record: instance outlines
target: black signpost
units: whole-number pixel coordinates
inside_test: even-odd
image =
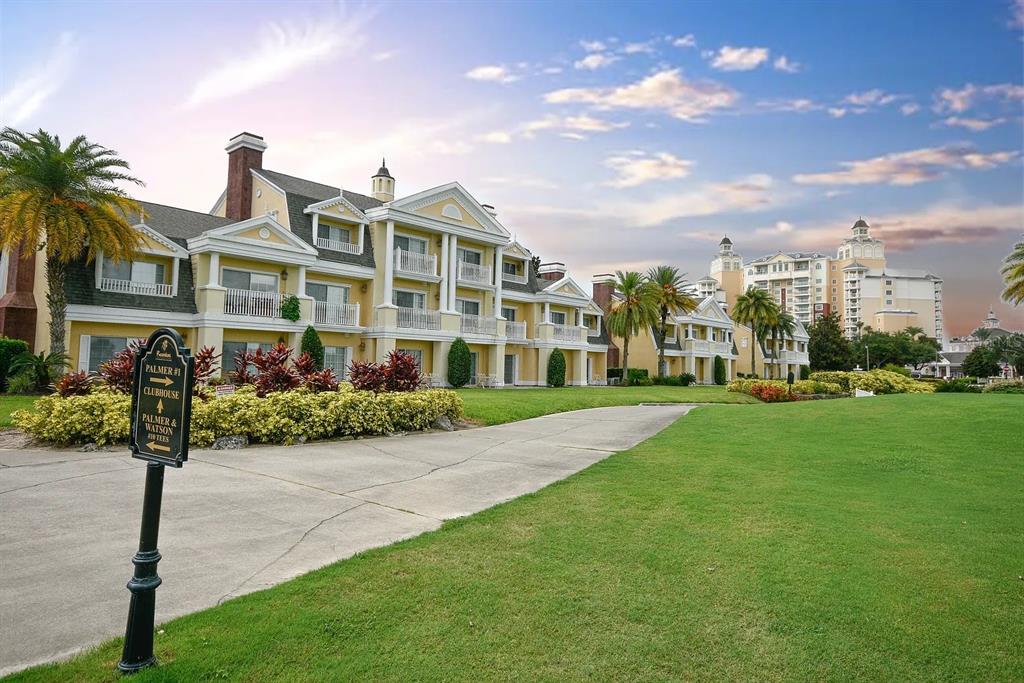
[[[156,664],[153,648],[155,609],[155,590],[162,583],[156,568],[161,558],[157,546],[165,465],[180,468],[187,459],[194,374],[194,360],[179,334],[171,328],[161,328],[153,332],[137,355],[134,368],[129,442],[132,456],[147,461],[145,488],[139,547],[132,560],[135,567],[133,576],[127,585],[131,596],[123,653],[117,668],[126,673],[132,673]]]

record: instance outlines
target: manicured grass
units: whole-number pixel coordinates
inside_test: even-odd
[[[7,428],[12,426],[10,415],[13,411],[25,409],[31,409],[33,404],[40,396],[0,395],[0,428]]]
[[[415,539],[352,558],[288,583],[166,624],[156,643],[162,665],[132,680],[654,680],[916,680],[1007,681],[1024,679],[1024,579],[1024,427],[1021,396],[945,394],[697,409],[639,447],[616,455],[560,483]],[[19,680],[111,680],[121,643],[113,641],[67,664],[28,671]]]
[[[470,419],[486,425],[500,424],[560,412],[589,408],[637,404],[647,402],[696,403],[757,403],[756,399],[743,394],[727,392],[724,386],[698,386],[684,387],[653,386],[649,387],[581,387],[510,389],[463,389],[458,391],[464,400],[466,416]]]

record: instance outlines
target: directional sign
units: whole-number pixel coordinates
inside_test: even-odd
[[[179,334],[171,328],[160,328],[153,333],[136,357],[132,398],[130,445],[133,457],[180,468],[187,459],[191,408],[194,377],[194,360]]]

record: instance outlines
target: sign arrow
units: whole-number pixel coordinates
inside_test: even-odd
[[[146,444],[148,448],[154,450],[158,450],[170,453],[170,447],[150,441]]]
[[[163,407],[162,399],[159,399],[158,402],[157,407],[157,411],[158,415],[162,414],[164,408]]]
[[[169,385],[173,383],[172,379],[168,377],[149,377],[150,380],[155,383],[162,384],[165,386]]]

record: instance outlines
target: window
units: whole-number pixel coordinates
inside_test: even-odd
[[[836,279],[832,279],[831,285],[835,285],[837,284],[837,280]]]
[[[890,279],[888,279],[884,282],[887,286],[891,286],[893,283],[894,282]]]
[[[566,314],[563,312],[550,311],[550,321],[555,324],[564,325],[566,324]]]
[[[272,348],[273,344],[268,343],[250,342],[231,342],[225,341],[222,347],[221,368],[224,375],[237,369],[235,362],[236,357],[243,352],[254,352],[258,349],[262,349],[264,352],[268,351]]]
[[[336,376],[340,380],[348,380],[348,367],[351,362],[352,354],[352,347],[324,346],[324,368],[333,370]]]
[[[518,274],[518,268],[516,263],[515,262],[503,262],[502,267],[504,273],[514,275]]]
[[[470,357],[470,383],[476,383],[477,372],[478,364],[478,352],[471,352]]]
[[[482,254],[478,251],[470,249],[460,248],[457,249],[457,260],[463,262],[469,263],[477,265],[481,265],[482,259]]]
[[[516,309],[511,307],[504,307],[504,305],[501,309],[501,314],[507,321],[512,322],[516,322]]]
[[[347,304],[349,300],[349,292],[350,288],[346,286],[330,285],[310,282],[306,282],[306,295],[311,297],[318,302],[324,302],[334,305]]]
[[[397,351],[404,354],[411,356],[415,361],[417,369],[422,372],[423,351],[420,349],[416,349],[398,348]]]
[[[822,265],[820,262],[815,264],[815,268],[816,270],[820,270],[822,269]]]
[[[421,292],[416,292],[404,290],[395,290],[393,293],[393,304],[401,308],[409,308],[425,310],[425,294]]]
[[[892,296],[892,290],[890,289],[888,291],[887,289],[885,293],[886,295],[887,296]]]
[[[345,227],[327,224],[319,223],[319,237],[328,239],[334,241],[339,242],[352,243],[351,230]]]
[[[886,299],[886,305],[892,305],[893,302],[892,299]]]
[[[225,268],[222,272],[221,282],[224,288],[265,292],[276,292],[278,288],[278,276],[274,274],[250,272]]]
[[[467,315],[480,315],[480,302],[476,301],[461,299],[456,299],[456,309],[459,313]]]
[[[102,277],[109,279],[138,282],[150,284],[165,284],[165,265],[158,263],[137,262],[121,261],[116,263],[104,256],[102,270]]]
[[[407,251],[422,254],[427,254],[427,241],[423,239],[404,235],[394,235],[394,247]]]
[[[89,351],[89,360],[88,371],[97,373],[101,365],[109,360],[118,352],[127,347],[127,338],[123,337],[110,337],[92,336],[90,340]]]

